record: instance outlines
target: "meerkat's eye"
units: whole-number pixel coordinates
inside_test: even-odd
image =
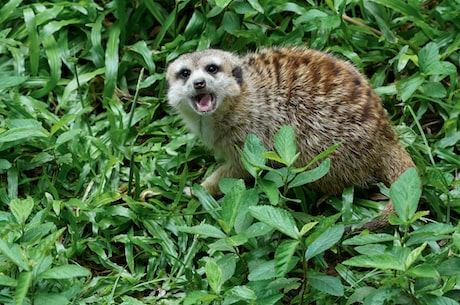
[[[189,69],[184,69],[186,68],[182,69],[181,69],[178,74],[179,77],[183,79],[187,79],[190,76],[191,72]]]
[[[206,66],[206,71],[212,74],[214,74],[218,72],[219,71],[219,67],[218,66],[214,64],[209,64],[211,65]]]

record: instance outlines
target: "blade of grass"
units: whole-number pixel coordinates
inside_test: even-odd
[[[27,8],[23,11],[24,19],[25,23],[28,34],[29,40],[29,57],[31,69],[31,75],[36,76],[38,72],[39,60],[39,40],[37,31],[37,27],[35,19],[35,15],[32,9]]]
[[[0,25],[5,22],[20,4],[23,1],[21,0],[11,0],[3,6],[0,10]]]
[[[109,34],[105,56],[105,77],[104,84],[103,97],[104,101],[113,97],[113,96],[117,81],[119,61],[119,54],[120,32],[120,28],[119,24],[115,23],[110,29]]]
[[[49,35],[43,39],[43,47],[44,47],[48,63],[50,70],[50,75],[44,88],[41,89],[33,93],[33,96],[38,98],[42,97],[50,92],[57,84],[61,76],[62,62],[60,56],[60,49],[53,35]]]

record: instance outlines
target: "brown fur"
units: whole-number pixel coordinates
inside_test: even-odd
[[[337,194],[350,185],[365,187],[372,182],[382,182],[391,185],[405,169],[415,166],[412,159],[401,145],[387,118],[380,100],[364,77],[349,63],[335,58],[325,53],[309,49],[284,47],[265,49],[240,57],[232,53],[216,50],[209,50],[186,54],[170,64],[167,71],[168,97],[170,105],[178,111],[190,129],[202,139],[204,143],[223,156],[226,162],[202,183],[213,196],[219,192],[218,181],[224,177],[248,178],[248,173],[243,169],[237,147],[242,147],[248,134],[255,133],[269,150],[273,150],[273,135],[284,125],[291,125],[296,133],[297,145],[300,155],[295,165],[302,167],[318,154],[337,142],[343,143],[331,156],[331,168],[329,173],[317,182],[312,183],[311,187],[326,194]],[[211,93],[215,98],[215,106],[212,111],[201,113],[192,107],[193,99],[198,93]],[[205,80],[206,88],[194,89],[193,81]],[[206,72],[207,67],[213,63],[220,69],[215,74]],[[185,68],[191,72],[185,79],[178,74]]]

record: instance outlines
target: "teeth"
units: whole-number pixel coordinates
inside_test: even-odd
[[[215,100],[213,95],[208,93],[204,93],[206,94],[200,94],[198,95],[194,98],[197,111],[199,112],[203,112],[204,113],[213,111],[215,107]]]

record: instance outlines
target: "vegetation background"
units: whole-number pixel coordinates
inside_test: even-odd
[[[0,8],[0,304],[399,304],[458,304],[460,300],[460,182],[460,88],[459,84],[460,48],[460,2],[456,0],[339,0],[317,1],[285,0],[132,1],[120,0],[42,1],[2,0]],[[249,138],[243,155],[250,171],[258,177],[254,186],[231,180],[222,182],[227,195],[216,201],[195,185],[196,199],[182,195],[182,189],[202,180],[216,165],[212,156],[184,127],[165,101],[164,74],[167,63],[183,53],[213,46],[242,53],[268,45],[303,45],[335,54],[354,63],[369,79],[380,96],[399,135],[416,162],[421,179],[413,172],[407,172],[390,190],[380,185],[380,190],[392,198],[399,213],[387,230],[377,233],[346,234],[343,226],[368,220],[385,204],[370,191],[350,189],[315,208],[318,195],[301,186],[321,175],[316,169],[294,169],[290,163],[296,151],[288,128],[279,132],[276,153],[261,155],[263,149],[255,138]],[[262,167],[266,156],[279,158],[287,166],[278,170]],[[327,158],[320,170],[327,170]]]

